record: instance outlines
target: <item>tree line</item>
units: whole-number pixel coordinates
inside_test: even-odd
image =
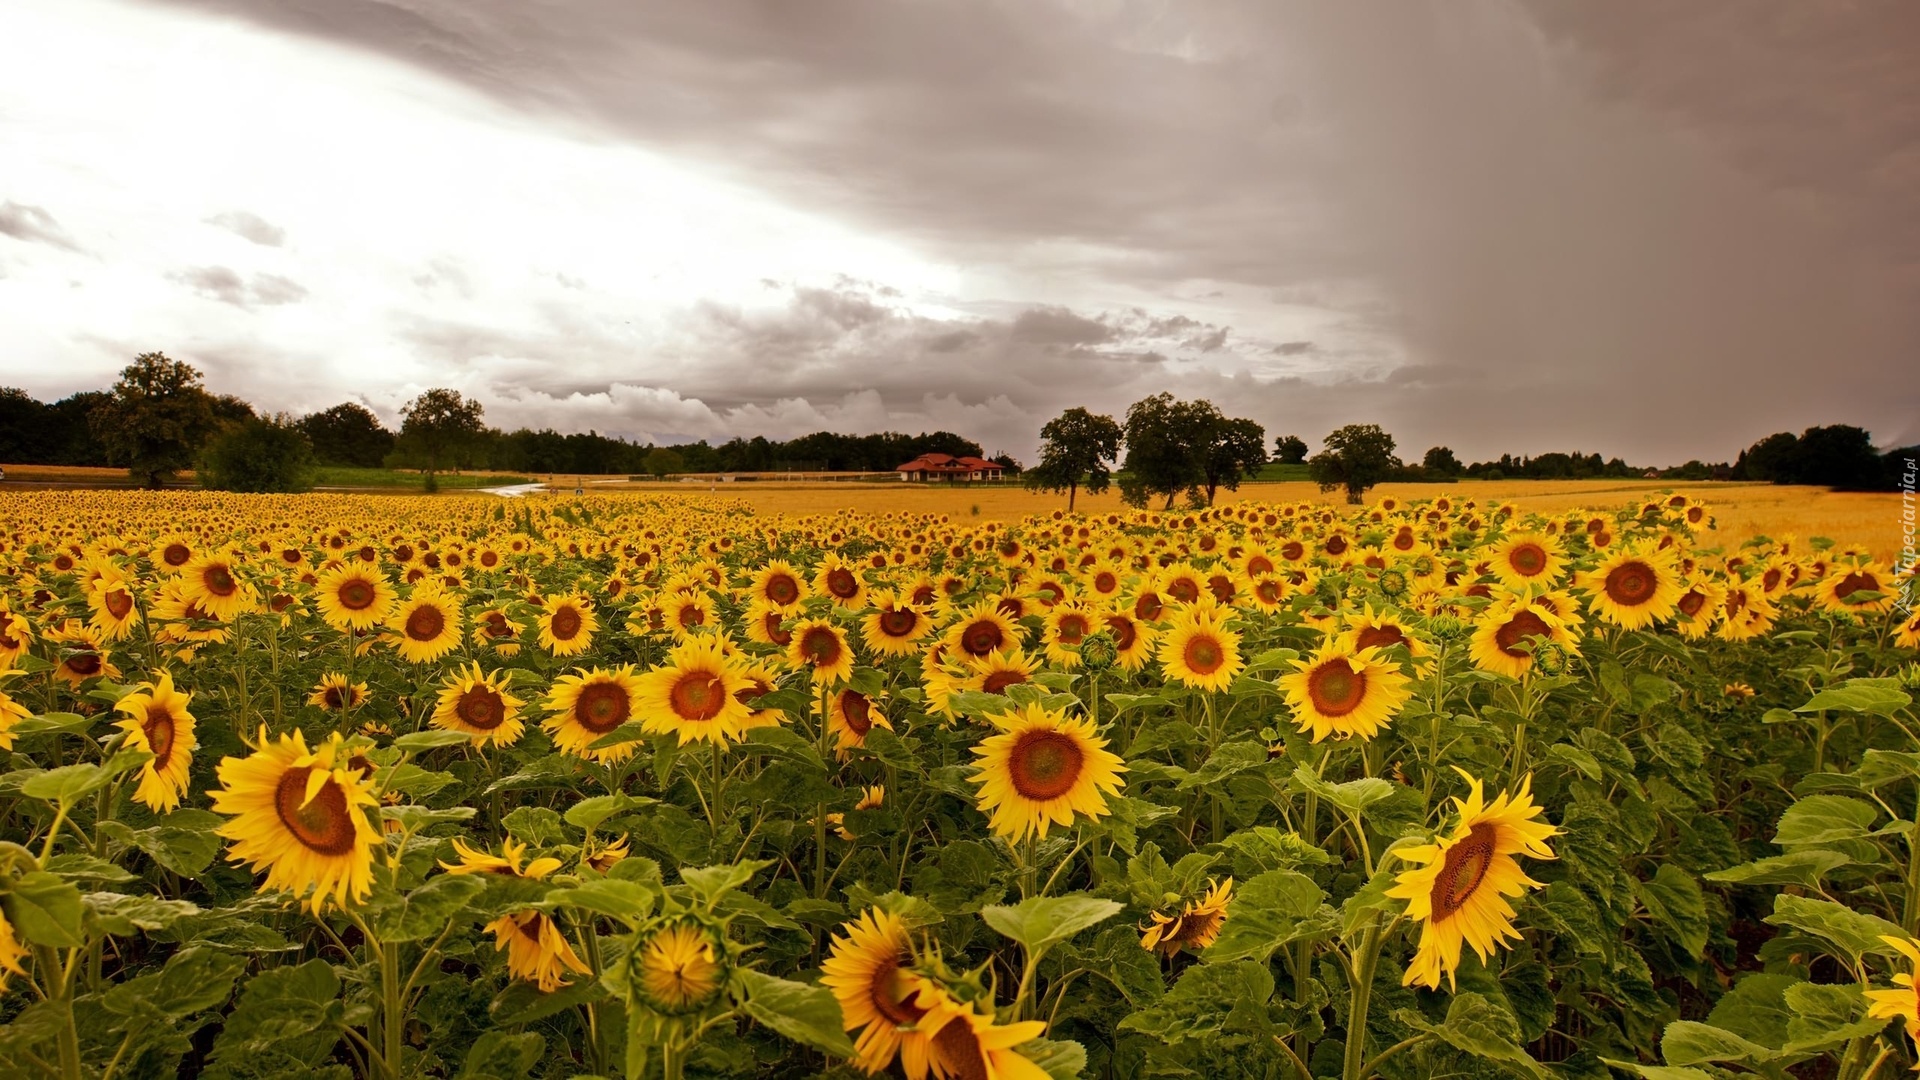
[[[431,490],[440,471],[483,469],[517,473],[636,474],[670,475],[687,472],[888,471],[925,453],[984,456],[981,444],[951,432],[848,434],[817,432],[787,441],[736,437],[716,446],[704,441],[667,445],[641,443],[592,432],[563,434],[550,429],[503,431],[486,425],[483,404],[445,387],[427,390],[404,405],[398,430],[389,430],[367,406],[350,401],[308,415],[264,414],[234,395],[212,394],[196,367],[155,352],[138,355],[108,390],[80,392],[49,404],[15,388],[0,388],[0,461],[21,464],[124,467],[143,486],[158,487],[190,467],[205,486],[241,491],[299,491],[311,486],[318,467],[415,468],[424,471]],[[992,459],[1016,474],[1021,464],[1007,454]]]

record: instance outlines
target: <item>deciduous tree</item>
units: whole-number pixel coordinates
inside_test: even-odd
[[[420,463],[426,474],[427,490],[437,490],[435,474],[443,461],[454,454],[464,445],[478,438],[485,430],[482,421],[484,408],[479,401],[464,398],[458,391],[435,387],[409,401],[401,410],[403,421],[400,438],[402,452]]]
[[[1394,455],[1395,440],[1376,424],[1344,426],[1325,437],[1323,450],[1308,460],[1309,475],[1323,492],[1344,487],[1348,504],[1360,504],[1367,490],[1389,477],[1403,466]]]
[[[107,400],[94,407],[87,417],[89,426],[111,462],[128,466],[129,474],[148,488],[159,488],[175,473],[190,466],[217,422],[213,399],[203,388],[201,372],[190,364],[169,359],[161,352],[139,354],[121,373]]]
[[[1099,494],[1109,488],[1112,475],[1110,467],[1117,458],[1125,432],[1111,416],[1093,414],[1083,407],[1074,407],[1049,422],[1041,429],[1042,444],[1040,462],[1024,473],[1024,483],[1028,488],[1056,493],[1062,490],[1069,492],[1069,511],[1073,510],[1078,488],[1084,486],[1090,493]]]

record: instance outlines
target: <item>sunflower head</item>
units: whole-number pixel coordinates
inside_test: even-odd
[[[642,1008],[662,1017],[679,1017],[701,1012],[719,1000],[732,973],[731,955],[721,927],[694,915],[659,918],[633,936],[633,947],[625,961],[625,982],[630,1006]]]
[[[1077,813],[1096,818],[1109,813],[1108,798],[1119,794],[1127,768],[1121,758],[1106,749],[1107,740],[1098,736],[1089,720],[1033,703],[989,718],[999,732],[974,747],[976,772],[970,782],[980,785],[978,804],[996,834],[1017,841],[1029,835],[1042,839],[1053,825],[1071,826]]]

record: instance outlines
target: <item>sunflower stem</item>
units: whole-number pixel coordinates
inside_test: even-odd
[[[1362,933],[1353,967],[1343,1065],[1342,1080],[1364,1080],[1368,1074],[1365,1055],[1367,1027],[1373,981],[1384,937],[1377,912]]]
[[[387,1074],[395,1080],[399,1080],[403,1022],[398,943],[378,943],[383,997],[382,1042]]]

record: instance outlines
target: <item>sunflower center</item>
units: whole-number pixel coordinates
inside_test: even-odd
[[[1263,555],[1257,555],[1249,560],[1246,567],[1248,573],[1252,576],[1274,572],[1276,567],[1272,560]]]
[[[1339,556],[1348,549],[1349,544],[1345,537],[1340,535],[1336,535],[1326,540],[1325,549],[1329,555]]]
[[[74,655],[66,661],[66,665],[70,670],[82,676],[90,676],[100,671],[102,667],[101,657],[97,653],[89,652],[83,652]]]
[[[326,686],[322,692],[322,698],[326,709],[338,711],[344,708],[346,700],[346,691],[344,687],[338,686]]]
[[[238,586],[229,569],[221,565],[214,565],[206,569],[202,576],[202,581],[207,590],[217,596],[228,596],[234,593]]]
[[[184,565],[191,557],[191,550],[184,545],[179,543],[168,544],[162,553],[162,559],[169,566],[178,567]]]
[[[1113,573],[1106,571],[1101,571],[1094,576],[1093,584],[1095,591],[1104,595],[1111,593],[1118,588],[1118,580]]]
[[[783,573],[770,576],[765,588],[765,595],[775,603],[783,605],[791,604],[798,600],[799,594],[797,582],[788,575]]]
[[[1052,731],[1031,731],[1021,735],[1009,754],[1008,765],[1011,783],[1016,792],[1028,800],[1043,801],[1055,799],[1071,791],[1082,771],[1084,756],[1078,744],[1068,735]]]
[[[1374,647],[1388,647],[1406,644],[1408,639],[1398,625],[1387,624],[1383,625],[1365,627],[1356,634],[1355,643],[1356,650]]]
[[[1024,672],[1016,669],[994,671],[984,678],[982,688],[983,692],[1004,695],[1007,688],[1013,685],[1026,683],[1028,681]]]
[[[1835,597],[1844,602],[1848,602],[1853,593],[1861,591],[1880,592],[1880,585],[1875,576],[1864,571],[1854,571],[1845,576],[1835,588]]]
[[[363,610],[373,605],[376,598],[376,592],[372,584],[363,580],[349,580],[338,589],[337,598],[341,606],[350,610]]]
[[[1681,612],[1690,618],[1694,617],[1704,607],[1707,597],[1697,590],[1691,590],[1678,601],[1678,607]]]
[[[1517,546],[1509,553],[1508,560],[1512,569],[1525,576],[1535,576],[1544,571],[1547,564],[1547,557],[1545,552],[1538,544],[1526,543]]]
[[[408,616],[405,625],[405,633],[412,641],[429,642],[439,637],[444,630],[446,623],[445,617],[438,607],[428,604],[417,608]]]
[[[485,618],[483,624],[483,632],[490,638],[503,638],[511,635],[506,618],[502,612],[490,612]]]
[[[167,767],[176,739],[176,722],[170,711],[158,705],[150,705],[142,729],[154,758],[150,764],[153,771],[157,772]]]
[[[721,680],[707,671],[688,672],[675,682],[669,694],[670,705],[676,716],[683,721],[701,722],[711,720],[720,713],[728,699]]]
[[[583,624],[582,617],[578,610],[570,606],[562,606],[553,613],[550,622],[550,631],[555,640],[564,641],[571,640],[579,634]]]
[[[596,735],[606,734],[628,721],[631,705],[628,693],[620,686],[610,683],[593,683],[583,688],[576,701],[574,711],[576,722]]]
[[[1446,850],[1442,867],[1431,888],[1430,901],[1435,921],[1446,919],[1458,911],[1471,899],[1490,870],[1494,856],[1497,830],[1492,823],[1482,822],[1471,827],[1468,837]]]
[[[898,609],[892,609],[882,613],[878,621],[881,631],[889,637],[906,637],[913,632],[918,622],[916,615],[910,611]]]
[[[469,688],[461,695],[457,707],[457,712],[462,722],[471,727],[482,730],[492,730],[505,722],[505,706],[500,694],[485,685]]]
[[[1495,643],[1506,655],[1517,658],[1528,656],[1526,652],[1518,648],[1519,643],[1530,637],[1551,637],[1550,628],[1541,616],[1530,610],[1524,610],[1517,613],[1495,632]]]
[[[903,995],[898,980],[900,958],[897,954],[886,961],[875,965],[869,985],[870,1002],[880,1015],[897,1026],[913,1025],[924,1016],[927,1010],[920,1008],[910,1000],[911,995]]]
[[[1005,636],[998,624],[990,620],[980,620],[969,625],[963,633],[960,640],[963,650],[974,656],[984,656],[1001,648]]]
[[[1211,637],[1197,634],[1187,642],[1182,654],[1182,658],[1186,666],[1195,673],[1201,675],[1209,675],[1219,670],[1225,663],[1226,655],[1222,643]]]
[[[1057,636],[1060,643],[1069,645],[1078,644],[1088,632],[1089,627],[1084,617],[1077,615],[1069,615],[1062,618],[1058,624],[1057,631]]]
[[[991,1080],[993,1074],[987,1063],[979,1041],[968,1020],[963,1017],[955,1017],[942,1026],[932,1039],[939,1059],[946,1067],[946,1072],[957,1080]]]
[[[1231,602],[1236,592],[1234,584],[1230,578],[1223,574],[1216,574],[1208,578],[1208,588],[1215,598],[1223,603]]]
[[[1357,709],[1366,697],[1367,678],[1364,672],[1354,672],[1345,659],[1335,659],[1322,664],[1311,671],[1307,680],[1307,690],[1310,701],[1315,710],[1323,716],[1330,717],[1343,716]]]
[[[1649,565],[1637,561],[1630,561],[1622,564],[1610,572],[1605,579],[1604,589],[1608,597],[1616,603],[1625,606],[1635,606],[1646,603],[1654,596],[1658,582],[1657,574]]]
[[[832,630],[824,627],[815,627],[807,631],[801,640],[801,652],[808,662],[817,667],[828,666],[838,661],[842,652],[839,640]]]
[[[1156,621],[1164,609],[1164,603],[1156,593],[1149,592],[1140,596],[1136,601],[1134,607],[1134,616],[1142,621],[1149,622]]]
[[[839,701],[843,718],[848,728],[858,737],[863,738],[872,729],[871,702],[866,696],[856,691],[848,690],[841,694]]]
[[[844,568],[836,568],[828,572],[825,579],[828,593],[841,600],[849,599],[858,594],[859,589],[858,580],[852,572]]]
[[[767,612],[763,618],[763,627],[769,639],[774,643],[783,646],[790,643],[792,639],[791,633],[782,629],[782,618],[778,612]]]
[[[114,619],[125,619],[133,609],[134,605],[133,598],[123,589],[114,589],[107,592],[103,598],[103,606]]]
[[[305,798],[309,775],[315,770],[310,766],[298,766],[285,771],[276,786],[275,808],[282,823],[296,840],[314,852],[327,856],[343,856],[353,849],[356,833],[344,791],[336,780],[328,778],[310,800]]]
[[[697,603],[689,603],[682,606],[679,612],[679,618],[682,626],[696,626],[704,624],[704,612]]]
[[[1770,592],[1776,589],[1782,576],[1782,571],[1777,568],[1771,568],[1764,572],[1761,579],[1763,590]]]
[[[1169,582],[1167,586],[1167,593],[1180,603],[1191,603],[1198,599],[1199,593],[1199,585],[1191,579],[1182,577]]]

